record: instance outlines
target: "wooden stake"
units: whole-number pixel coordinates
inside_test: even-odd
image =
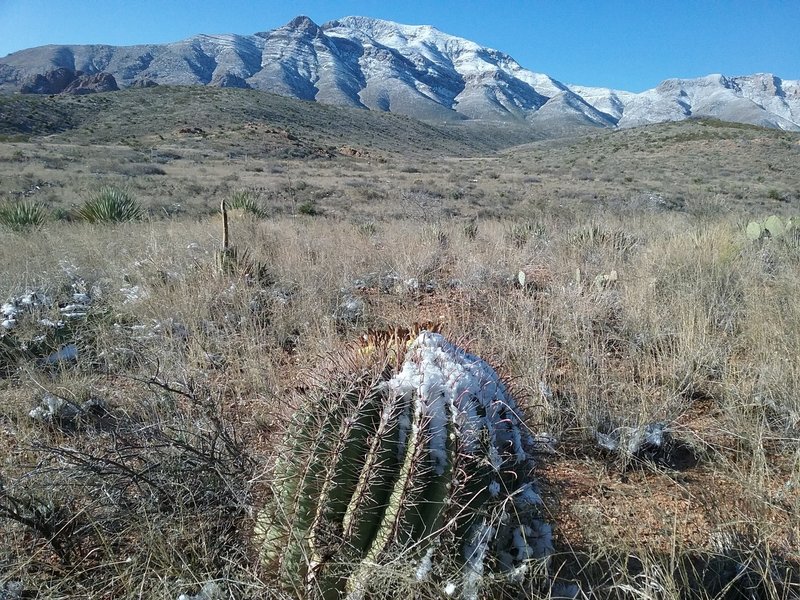
[[[220,210],[222,214],[223,232],[222,248],[225,253],[229,250],[229,238],[228,217],[226,207],[226,201],[224,197],[221,202]]]

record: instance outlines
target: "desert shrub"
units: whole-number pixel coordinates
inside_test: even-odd
[[[118,169],[118,173],[132,177],[151,175],[166,175],[166,171],[157,165],[136,163],[122,166]]]
[[[471,241],[476,239],[478,234],[478,226],[477,219],[471,218],[468,222],[464,224],[462,230],[466,238]]]
[[[0,522],[13,523],[25,531],[29,553],[43,553],[48,546],[60,565],[86,565],[86,556],[92,556],[94,573],[80,593],[69,592],[69,597],[91,598],[113,590],[114,597],[127,597],[135,581],[141,583],[149,597],[176,597],[177,593],[165,594],[163,588],[169,585],[156,574],[167,572],[178,554],[185,569],[196,575],[212,572],[224,575],[228,564],[246,564],[237,535],[237,525],[244,516],[254,464],[233,427],[205,408],[206,415],[190,406],[142,430],[131,421],[160,410],[156,405],[148,405],[135,417],[111,403],[97,401],[80,417],[88,426],[72,435],[84,442],[81,446],[60,443],[58,436],[49,436],[46,428],[39,424],[41,440],[36,450],[41,462],[23,474],[0,480]],[[26,595],[6,596],[0,583],[0,598],[36,596],[33,585],[37,585],[45,597],[65,597],[58,588],[69,585],[66,580],[41,578],[36,582],[25,580]],[[96,438],[90,433],[98,428],[109,431],[110,437]],[[62,429],[62,423],[56,420],[46,426],[54,430]],[[56,462],[60,465],[55,471],[44,466]],[[103,441],[114,438],[113,446]],[[163,388],[164,398],[170,393]]]
[[[314,216],[321,214],[321,211],[317,208],[316,203],[312,200],[307,200],[298,205],[298,213],[303,215]]]
[[[40,203],[33,201],[20,201],[22,202],[11,203],[4,206],[0,206],[0,224],[11,230],[18,231],[22,231],[39,228],[46,222],[48,215],[46,208]]]
[[[353,196],[361,200],[373,202],[379,200],[385,200],[388,196],[385,190],[379,187],[373,182],[357,180],[352,180],[345,183],[352,191]]]
[[[161,149],[151,156],[151,160],[154,162],[163,164],[169,162],[173,160],[177,160],[183,158],[183,157],[180,153],[163,149]]]
[[[91,196],[77,212],[78,218],[93,223],[125,222],[140,219],[143,215],[143,210],[128,189],[105,186]]]
[[[377,223],[373,220],[369,220],[362,223],[357,224],[356,228],[359,233],[364,236],[369,237],[376,235],[378,232],[378,227]]]

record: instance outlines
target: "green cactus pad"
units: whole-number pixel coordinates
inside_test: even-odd
[[[751,221],[747,226],[746,231],[746,235],[749,240],[754,241],[758,240],[762,237],[763,233],[763,229],[760,223],[755,221]]]
[[[772,215],[765,220],[763,228],[773,238],[780,238],[786,233],[786,226],[783,220],[779,217],[775,215]]]

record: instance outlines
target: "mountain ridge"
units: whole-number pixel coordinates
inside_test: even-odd
[[[582,128],[620,128],[695,117],[709,117],[800,132],[800,81],[784,80],[768,72],[736,77],[718,74],[692,79],[667,79],[654,88],[638,93],[563,83],[546,74],[525,69],[508,54],[441,31],[431,25],[407,25],[366,17],[348,16],[319,25],[306,16],[299,16],[279,28],[250,35],[228,34],[198,34],[174,43],[125,46],[101,45],[48,45],[19,51],[0,59],[0,91],[17,92],[34,77],[62,68],[91,75],[105,73],[113,76],[120,88],[154,84],[247,87],[307,100],[403,114],[424,120],[445,121],[476,120],[515,121],[558,134]]]

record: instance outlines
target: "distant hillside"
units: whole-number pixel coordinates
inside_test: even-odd
[[[81,96],[0,95],[0,136],[22,139],[53,135],[63,141],[86,142],[97,144],[132,143],[159,143],[172,138],[203,137],[207,142],[253,152],[263,152],[265,148],[273,147],[304,156],[337,151],[343,146],[364,147],[376,151],[407,154],[477,155],[532,141],[540,136],[530,129],[489,122],[472,122],[433,125],[400,115],[319,104],[253,90],[195,87],[159,86],[152,88],[133,88],[118,92]]]

